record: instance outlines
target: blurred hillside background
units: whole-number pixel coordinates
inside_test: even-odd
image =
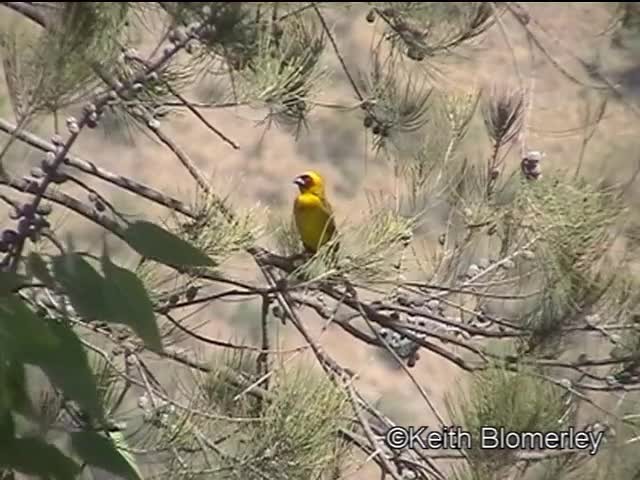
[[[629,180],[640,161],[640,49],[627,39],[612,38],[611,27],[616,5],[602,2],[521,3],[528,15],[526,27],[536,34],[533,39],[512,16],[507,15],[476,42],[433,67],[423,67],[423,74],[440,88],[461,92],[498,85],[528,90],[530,101],[524,130],[508,159],[516,169],[524,150],[544,151],[543,172],[559,169],[574,171],[578,166],[591,176],[611,183]],[[185,109],[162,124],[198,165],[218,192],[227,196],[234,208],[267,208],[270,215],[288,218],[296,191],[292,182],[295,175],[311,168],[324,174],[339,223],[359,218],[370,194],[395,191],[393,167],[373,152],[370,131],[364,128],[359,108],[336,115],[335,107],[317,106],[307,125],[297,132],[263,122],[264,112],[247,108],[201,109],[207,119],[241,147],[236,150],[223,143]],[[97,129],[82,135],[72,151],[76,155],[143,182],[187,202],[193,201],[193,181],[167,148],[114,119],[108,119]],[[396,422],[417,425],[433,420],[422,404],[413,401],[418,395],[410,380],[378,351],[356,343],[335,326],[325,330],[315,317],[308,326],[334,358],[361,376],[358,381],[366,395]],[[259,336],[259,304],[226,302],[190,312],[192,325],[201,325],[199,332],[214,337],[238,340]],[[361,65],[371,48],[372,32],[381,25],[366,22],[367,5],[353,3],[348,9],[326,11],[348,65]],[[425,353],[412,372],[442,411],[444,395],[460,377],[460,371],[440,357]],[[329,48],[326,60],[332,65],[330,80],[319,101],[323,105],[354,106],[357,102]],[[78,245],[95,245],[101,238],[101,230],[68,213],[53,224],[73,226]],[[6,169],[25,174],[40,161],[42,156],[20,144],[12,145]],[[466,155],[479,162],[490,146],[480,118],[476,116],[465,144]],[[111,201],[129,215],[148,216],[165,213],[114,189]],[[204,79],[187,94],[190,99],[207,104],[225,95],[221,86]],[[443,218],[436,207],[423,228],[427,239],[434,242],[442,230]],[[253,265],[240,255],[233,263],[235,274],[259,277]],[[4,8],[0,12],[0,29],[26,20]],[[296,347],[302,341],[286,327],[281,327],[281,344]],[[14,119],[6,93],[0,90],[0,115],[7,119]],[[52,121],[38,123],[36,132],[47,140],[53,132]],[[635,186],[629,195],[636,215],[640,214],[640,189]],[[588,86],[600,82],[604,75],[612,89],[594,90]],[[140,47],[145,47],[146,31],[139,32]],[[3,145],[8,137],[0,135]]]

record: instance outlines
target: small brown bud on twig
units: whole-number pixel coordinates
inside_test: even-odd
[[[178,44],[187,40],[187,35],[186,30],[182,27],[180,26],[178,27],[172,31],[169,37],[169,41],[175,44]]]
[[[525,178],[529,180],[536,180],[541,177],[542,173],[540,165],[541,161],[544,157],[544,153],[539,151],[528,151],[525,155],[521,162],[521,170]]]
[[[186,44],[185,49],[186,53],[187,53],[190,55],[192,55],[196,53],[198,49],[198,44],[195,42],[190,42]]]
[[[475,264],[471,264],[468,268],[467,273],[468,278],[473,278],[481,274],[481,269]]]
[[[56,172],[51,176],[51,181],[55,184],[60,184],[65,183],[69,179],[68,175],[65,174],[60,172]]]
[[[411,45],[407,50],[407,56],[412,60],[420,62],[424,60],[426,55],[424,49],[420,47],[415,45]]]
[[[73,117],[69,117],[68,119],[67,117],[66,124],[68,129],[71,134],[77,134],[80,130],[77,120]]]
[[[8,229],[3,231],[1,236],[2,242],[8,245],[9,245],[13,244],[16,240],[18,236],[18,233],[14,230]]]
[[[93,129],[97,127],[98,119],[98,115],[96,112],[92,112],[88,117],[87,122],[87,126],[91,129]]]
[[[407,361],[407,366],[410,368],[416,367],[415,366],[420,357],[419,352],[415,350],[409,357]]]
[[[535,259],[535,255],[532,251],[528,250],[524,250],[522,253],[522,257],[527,260],[533,260]]]
[[[197,295],[198,291],[198,287],[196,286],[190,286],[187,290],[186,294],[186,298],[188,301],[192,301]]]
[[[31,219],[35,216],[35,209],[33,205],[29,203],[26,204],[25,203],[21,209],[21,215],[24,217]]]
[[[375,20],[375,10],[373,9],[371,9],[368,13],[366,17],[366,21],[369,23],[373,23]]]
[[[52,209],[51,205],[47,204],[43,204],[45,205],[40,205],[37,210],[38,215],[46,216],[50,215],[52,213]]]
[[[367,115],[364,119],[363,124],[365,128],[370,128],[373,124],[374,120],[372,116],[371,115]]]
[[[503,261],[500,265],[500,267],[505,270],[510,270],[514,268],[515,268],[515,264],[511,259]]]

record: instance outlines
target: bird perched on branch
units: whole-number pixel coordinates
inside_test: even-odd
[[[320,174],[314,171],[309,171],[298,175],[293,182],[298,186],[299,192],[294,201],[293,214],[298,232],[307,253],[314,254],[336,234],[336,227],[332,207],[326,197],[324,181]]]

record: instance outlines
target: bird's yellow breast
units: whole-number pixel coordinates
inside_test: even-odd
[[[294,204],[294,218],[303,243],[308,250],[315,251],[332,237],[335,229],[333,222],[331,207],[321,198],[315,195],[306,193],[302,193],[296,197]]]

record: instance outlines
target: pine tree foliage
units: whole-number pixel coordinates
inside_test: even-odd
[[[472,433],[476,447],[469,450],[471,459],[470,466],[481,475],[490,476],[492,471],[513,468],[513,451],[507,448],[500,448],[490,451],[480,449],[480,432],[483,427],[492,426],[504,427],[507,431],[524,432],[553,432],[565,429],[574,419],[571,413],[572,406],[566,402],[566,392],[560,387],[543,381],[525,370],[515,372],[500,368],[496,368],[480,373],[472,382],[468,394],[458,390],[451,400],[452,417],[456,425],[464,426],[464,430]]]

